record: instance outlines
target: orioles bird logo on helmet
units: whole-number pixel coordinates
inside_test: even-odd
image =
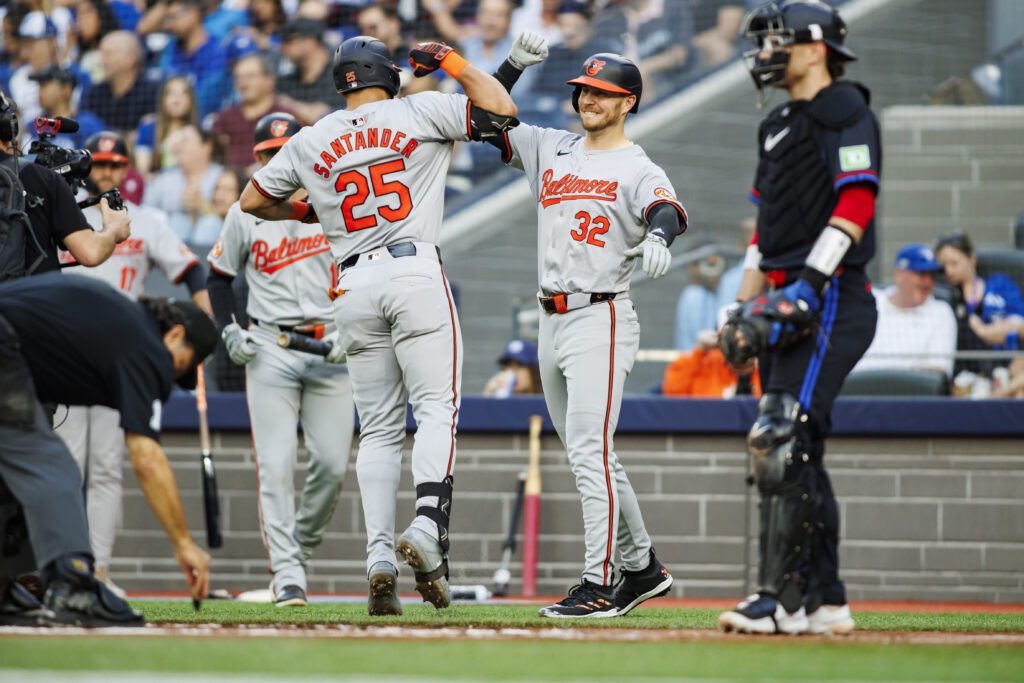
[[[108,137],[102,137],[98,142],[98,152],[108,153],[112,151],[116,143],[115,139]]]
[[[281,137],[287,133],[288,131],[289,122],[284,120],[274,120],[271,124],[269,129],[270,133],[273,137]]]
[[[596,76],[602,70],[606,63],[606,61],[598,59],[594,59],[586,66],[586,74],[589,76]]]

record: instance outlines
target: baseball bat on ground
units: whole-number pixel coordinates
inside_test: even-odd
[[[522,591],[524,596],[532,597],[536,595],[536,588],[540,510],[541,478],[540,469],[541,431],[543,424],[543,417],[535,415],[530,417],[529,442],[529,461],[524,496],[524,521],[523,542]]]
[[[519,475],[517,483],[516,497],[506,539],[503,548],[501,563],[500,567],[495,571],[493,579],[494,583],[493,595],[499,597],[507,596],[508,587],[511,577],[510,569],[512,557],[516,548],[516,541],[518,528],[523,506],[524,497],[527,474],[524,472]]]
[[[332,345],[328,342],[303,335],[288,332],[279,334],[278,339],[279,346],[320,356],[326,356],[331,352]]]
[[[220,524],[220,512],[217,481],[211,448],[207,412],[207,405],[203,367],[201,363],[197,369],[197,376],[196,399],[200,431],[200,456],[203,497],[208,547],[212,549],[221,547],[223,543]]]

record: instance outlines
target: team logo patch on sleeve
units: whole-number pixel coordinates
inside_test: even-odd
[[[214,259],[220,257],[223,252],[222,240],[218,239],[211,249],[210,254]]]
[[[855,146],[840,147],[839,152],[840,170],[844,172],[869,169],[871,166],[870,151],[868,145],[855,145]]]
[[[661,199],[677,202],[678,201],[674,195],[667,189],[662,187],[657,187],[654,191],[655,196]]]

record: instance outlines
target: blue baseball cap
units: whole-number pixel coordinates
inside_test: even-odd
[[[58,31],[56,24],[44,13],[40,11],[33,11],[25,15],[18,29],[18,37],[25,39],[40,39],[57,37]]]
[[[931,248],[923,244],[911,244],[904,247],[897,253],[894,266],[898,269],[907,270],[918,272],[933,272],[942,270],[941,265],[936,261],[934,253]]]
[[[537,364],[538,360],[537,349],[533,343],[522,339],[512,339],[506,346],[502,354],[498,359],[498,363],[504,363],[512,361],[516,362],[522,365],[529,366]]]

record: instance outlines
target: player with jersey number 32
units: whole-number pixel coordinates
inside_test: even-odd
[[[335,87],[346,97],[347,109],[334,112],[294,136],[271,162],[256,173],[240,199],[242,210],[271,221],[303,218],[315,210],[339,268],[335,313],[362,427],[356,467],[368,538],[369,614],[401,614],[396,590],[397,554],[413,568],[419,594],[438,609],[450,605],[447,557],[463,352],[460,327],[438,247],[446,174],[455,141],[494,136],[516,123],[513,100],[497,80],[469,64],[449,47],[439,43],[419,43],[408,57],[417,77],[442,69],[461,84],[467,95],[425,92],[398,99],[399,71],[382,41],[360,35],[341,44],[333,57]],[[410,402],[417,425],[412,455],[412,470],[416,493],[416,516],[395,545],[395,509],[406,430],[406,402]],[[309,204],[287,200],[298,187],[309,191]]]
[[[625,117],[638,111],[643,86],[638,66],[618,54],[598,53],[585,60],[580,75],[570,81],[573,107],[579,114],[584,134],[521,125],[492,143],[502,151],[503,161],[526,172],[537,203],[541,318],[539,344],[540,367],[545,398],[554,425],[565,446],[582,500],[586,555],[582,578],[562,601],[539,610],[542,616],[560,618],[614,617],[624,615],[643,602],[668,592],[673,578],[656,557],[635,494],[612,445],[625,381],[638,351],[640,326],[629,293],[630,279],[638,261],[652,279],[665,275],[671,260],[669,245],[687,226],[687,215],[665,174],[624,132]],[[545,60],[548,46],[539,35],[527,33],[518,39],[496,76],[510,89],[524,68]],[[612,583],[617,555],[621,555],[620,584]]]

